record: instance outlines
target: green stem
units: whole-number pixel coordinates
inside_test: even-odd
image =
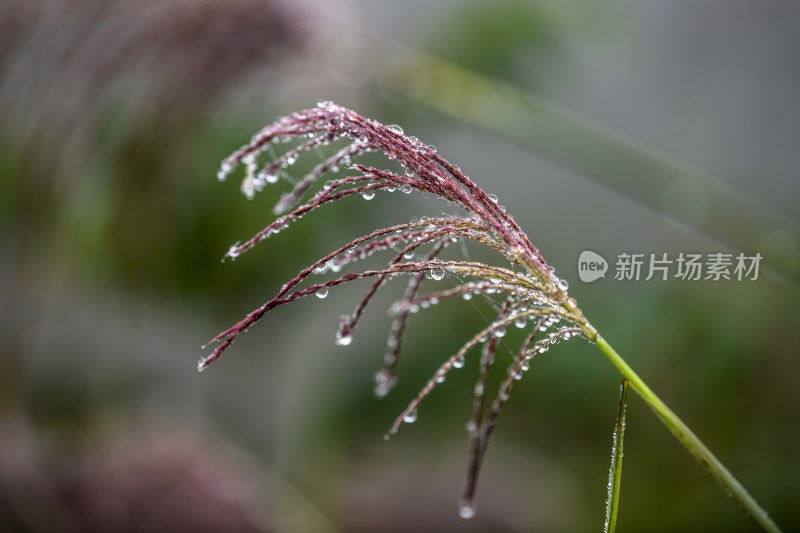
[[[629,382],[631,386],[637,393],[652,409],[673,434],[695,458],[717,481],[726,493],[733,499],[737,506],[765,531],[769,532],[780,533],[780,529],[764,510],[730,472],[686,425],[647,385],[633,370],[605,339],[589,326],[586,331],[588,337],[594,340],[602,352]]]
[[[605,524],[605,533],[614,533],[617,519],[620,493],[622,460],[623,458],[626,409],[627,405],[627,393],[629,386],[629,382],[626,378],[622,380],[621,390],[618,413],[613,438],[612,455],[609,475],[607,509]]]

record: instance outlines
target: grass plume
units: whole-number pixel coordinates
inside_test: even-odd
[[[477,480],[488,443],[500,413],[516,381],[523,378],[533,358],[558,343],[580,335],[595,344],[667,426],[734,499],[764,530],[779,531],[775,524],[708,449],[653,392],[597,332],[568,293],[568,284],[558,276],[508,212],[464,173],[437,153],[435,148],[405,134],[399,126],[387,126],[329,102],[320,102],[316,107],[288,115],[263,128],[250,141],[222,162],[217,177],[223,180],[240,165],[246,170],[240,189],[250,199],[267,185],[279,182],[284,172],[307,153],[322,153],[336,142],[346,146],[325,157],[283,195],[273,210],[278,218],[245,242],[232,246],[226,256],[235,258],[317,208],[356,195],[369,199],[380,191],[424,192],[445,199],[458,214],[417,220],[371,231],[336,249],[305,267],[283,285],[274,297],[213,338],[214,349],[199,361],[198,370],[203,370],[229,348],[237,337],[275,308],[313,294],[324,298],[330,288],[359,279],[372,279],[372,284],[351,314],[342,317],[335,342],[347,346],[363,313],[377,291],[391,279],[403,275],[408,281],[402,298],[391,307],[393,316],[383,368],[375,374],[375,392],[379,397],[388,394],[397,380],[396,369],[408,315],[447,298],[489,295],[504,302],[493,319],[443,362],[389,428],[387,438],[416,419],[419,405],[453,370],[461,368],[473,351],[479,353],[479,369],[470,421],[468,465],[460,499],[460,515],[467,519],[474,515]],[[502,373],[504,377],[493,397],[487,393],[488,375],[493,371],[498,343],[512,324],[529,332]],[[468,239],[498,251],[507,260],[504,266],[468,261],[440,260],[439,255],[448,246]],[[390,259],[380,268],[342,273],[360,260],[386,251]],[[366,153],[379,152],[403,168],[398,172],[359,162]],[[421,292],[428,279],[438,281],[448,276],[453,282],[452,288]],[[327,173],[345,167],[349,175],[319,183]],[[331,272],[335,277],[316,284],[307,281],[312,275]],[[259,162],[265,152],[273,157],[268,163]],[[274,154],[284,144],[282,155]]]

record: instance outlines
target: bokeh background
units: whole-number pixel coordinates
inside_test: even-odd
[[[578,339],[549,351],[515,389],[487,453],[474,520],[458,519],[457,500],[465,463],[474,364],[449,379],[423,405],[418,422],[387,443],[380,436],[437,365],[483,323],[480,306],[449,304],[412,318],[398,385],[387,399],[373,398],[372,375],[381,363],[388,320],[384,310],[403,288],[383,294],[346,349],[333,344],[339,314],[349,312],[367,285],[338,288],[326,300],[302,301],[269,315],[201,376],[195,369],[201,344],[271,296],[283,282],[310,261],[367,230],[439,211],[419,195],[380,195],[369,203],[355,198],[309,217],[232,263],[219,261],[230,245],[268,224],[281,186],[271,186],[252,202],[241,197],[235,178],[221,184],[214,178],[219,162],[264,123],[327,98],[420,137],[500,199],[565,279],[590,320],[723,460],[786,530],[800,530],[800,328],[800,149],[800,7],[796,2],[742,0],[569,2],[520,0],[299,1],[259,0],[1,0],[0,5],[0,531],[508,531],[596,531],[602,527],[607,469],[620,377],[592,346]],[[644,405],[630,398],[619,531],[750,531],[753,527]],[[586,248],[612,259],[620,252],[762,253],[764,260],[757,282],[577,280],[577,256]]]

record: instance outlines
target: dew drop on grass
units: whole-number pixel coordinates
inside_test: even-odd
[[[476,511],[474,505],[471,503],[462,503],[459,508],[459,516],[464,519],[469,519],[475,516]]]
[[[459,369],[465,366],[465,358],[462,356],[455,359],[452,364],[453,368]]]
[[[462,297],[463,299],[468,301],[472,299],[473,295],[471,292],[466,292],[462,294]]]
[[[492,334],[495,338],[501,338],[505,336],[506,334],[506,329],[501,327],[494,330]]]
[[[516,319],[515,319],[514,323],[515,327],[519,328],[523,328],[527,325],[527,321],[526,317],[521,317]]]
[[[404,130],[398,125],[394,124],[386,126],[388,127],[386,128],[397,134],[402,135],[404,134]]]
[[[413,188],[409,185],[405,184],[407,185],[402,185],[400,189],[402,193],[409,194],[412,192]]]
[[[327,287],[322,287],[324,288],[319,289],[315,294],[318,298],[323,299],[327,297],[328,293],[329,292]]]
[[[557,284],[560,290],[564,291],[568,290],[569,286],[568,282],[564,279],[559,279]]]
[[[362,197],[366,200],[370,200],[374,198],[375,196],[375,192],[374,190],[370,190],[362,193]]]
[[[337,335],[336,339],[335,344],[341,346],[347,346],[351,344],[352,342],[352,336],[350,335]]]
[[[392,378],[386,370],[381,370],[375,374],[375,395],[380,398],[386,396],[389,392],[391,388],[392,384]]]
[[[430,271],[430,273],[431,279],[436,280],[438,281],[443,279],[445,276],[445,270],[443,269],[434,269]]]
[[[235,165],[234,162],[228,159],[223,160],[217,173],[217,177],[220,181],[224,181],[229,174],[233,171]]]
[[[492,202],[496,203],[498,202],[498,198],[497,195],[493,194],[489,194],[489,198]]]
[[[239,241],[231,246],[225,256],[231,259],[234,260],[240,255],[239,249]]]
[[[406,413],[403,418],[403,421],[408,424],[413,423],[417,420],[418,416],[416,409],[415,409]]]

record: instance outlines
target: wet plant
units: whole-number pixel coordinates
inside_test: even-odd
[[[310,295],[325,298],[331,288],[359,279],[373,280],[366,293],[350,314],[341,317],[335,343],[349,346],[355,328],[377,291],[392,278],[405,277],[406,287],[401,299],[390,308],[393,316],[382,368],[375,375],[375,395],[386,396],[396,383],[398,358],[409,315],[449,298],[488,296],[500,303],[492,320],[445,360],[388,429],[387,439],[405,425],[415,422],[421,402],[474,352],[479,361],[469,431],[468,464],[458,511],[464,519],[474,516],[477,477],[499,415],[516,382],[529,370],[532,359],[559,343],[579,336],[595,344],[624,377],[609,474],[606,530],[614,531],[619,495],[626,395],[629,385],[653,410],[677,438],[745,512],[766,531],[780,531],[767,514],[689,428],[652,391],[589,322],[568,292],[568,283],[557,274],[494,195],[489,195],[433,147],[405,134],[398,125],[387,126],[329,102],[321,102],[314,108],[294,113],[269,124],[222,162],[217,176],[222,181],[241,165],[246,172],[240,188],[249,199],[268,185],[285,179],[294,185],[273,208],[278,218],[245,242],[232,245],[226,256],[233,259],[317,208],[356,195],[370,200],[380,191],[422,192],[442,198],[457,214],[416,220],[367,232],[306,266],[282,286],[275,296],[211,340],[215,348],[198,362],[198,370],[203,370],[229,348],[236,338],[274,309]],[[440,257],[445,248],[461,241],[473,241],[497,251],[507,262],[502,266],[466,260],[444,260]],[[501,339],[512,326],[527,332],[502,373],[503,378],[494,396],[487,391],[490,375],[497,367],[495,355]],[[320,161],[301,178],[288,180],[288,169],[309,152]],[[377,254],[389,255],[383,267],[352,272],[354,263]],[[383,154],[389,161],[381,168],[365,163],[369,152]],[[453,284],[423,293],[427,280],[439,281],[447,277]],[[314,274],[333,274],[332,278],[315,283],[309,280]],[[327,179],[342,167],[347,175]]]

